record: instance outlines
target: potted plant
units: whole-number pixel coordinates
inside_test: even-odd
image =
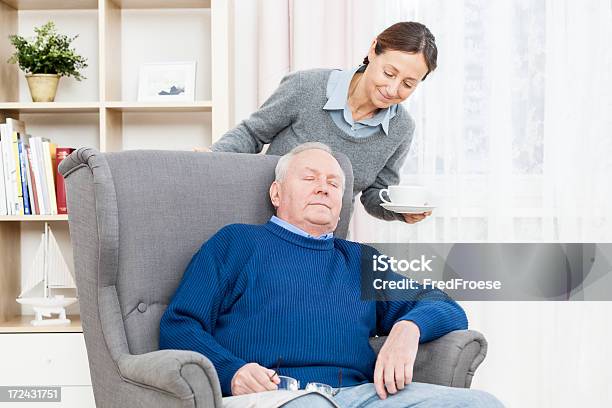
[[[18,35],[10,35],[9,40],[17,51],[9,58],[8,63],[18,63],[21,70],[25,72],[33,102],[50,102],[54,100],[60,76],[72,76],[80,82],[84,78],[79,71],[87,67],[86,59],[76,53],[71,44],[78,36],[70,37],[57,33],[55,25],[51,20],[49,22],[40,27],[35,28],[36,38],[32,40]]]

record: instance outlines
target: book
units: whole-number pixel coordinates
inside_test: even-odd
[[[14,160],[12,153],[12,144],[11,137],[9,137],[8,124],[0,124],[0,143],[2,143],[3,165],[4,171],[5,187],[7,206],[7,215],[15,215],[15,199],[14,176],[16,168],[13,162]]]
[[[15,170],[14,185],[16,202],[15,203],[15,215],[24,215],[23,193],[21,179],[21,169],[19,156],[18,137],[18,132],[14,130],[10,136],[11,140],[13,157],[13,163],[15,163]]]
[[[21,139],[22,147],[22,155],[21,157],[25,174],[22,174],[22,179],[25,184],[29,201],[30,214],[34,215],[39,214],[35,208],[35,200],[33,188],[33,181],[31,177],[30,165],[30,161],[28,157],[28,152],[30,148],[30,141],[31,135],[27,134],[22,134],[24,135],[20,135]],[[24,198],[24,205],[26,203]]]
[[[2,151],[3,148],[1,138],[2,131],[0,131],[0,215],[8,215],[8,204],[6,192],[4,172],[4,159]],[[4,124],[0,124],[0,126],[4,126]]]
[[[24,215],[31,215],[32,213],[30,203],[30,199],[27,176],[26,169],[26,164],[27,160],[25,154],[26,153],[24,143],[24,139],[25,135],[17,134],[18,149],[20,166],[20,172],[21,186],[23,201],[23,207]]]
[[[30,140],[31,144],[32,162],[33,170],[35,178],[35,182],[39,191],[39,195],[38,195],[41,214],[46,215],[51,214],[50,209],[49,195],[47,185],[47,179],[45,175],[45,169],[43,155],[43,141],[41,137],[32,137]]]
[[[10,168],[9,167],[12,188],[13,190],[12,200],[13,210],[12,215],[24,215],[23,188],[21,181],[21,167],[19,158],[18,137],[19,134],[26,134],[25,129],[25,123],[22,121],[10,118],[6,118],[6,128],[8,136],[8,142],[12,145],[9,149],[10,163],[9,162]]]
[[[53,188],[54,186],[54,189],[57,184],[57,163],[56,156],[57,144],[50,141],[49,145],[50,151],[51,161],[53,172],[53,183],[54,181]]]
[[[42,152],[44,166],[44,170],[46,179],[47,189],[49,197],[50,211],[50,215],[57,215],[57,205],[54,182],[53,168],[52,164],[50,142],[47,140],[42,142],[43,148],[43,154]]]
[[[76,149],[68,147],[57,147],[56,152],[56,158],[57,158],[55,166],[56,180],[56,193],[58,210],[58,214],[67,214],[66,192],[64,179],[62,175],[58,173],[57,168],[62,161],[71,153]]]
[[[40,188],[37,183],[40,183],[40,181],[37,181],[35,177],[33,168],[32,159],[31,147],[27,146],[26,149],[28,169],[28,174],[29,176],[28,181],[31,187],[32,192],[31,193],[31,197],[33,197],[34,209],[34,214],[38,215],[42,214],[39,203],[39,194],[40,194],[39,190]]]

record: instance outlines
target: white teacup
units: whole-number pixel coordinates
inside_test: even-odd
[[[431,205],[431,194],[425,187],[416,185],[395,185],[379,191],[379,197],[384,203],[398,205],[415,206],[415,207]],[[383,195],[386,192],[390,199],[390,201],[385,199]]]

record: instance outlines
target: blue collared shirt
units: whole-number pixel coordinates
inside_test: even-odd
[[[362,65],[350,70],[335,70],[331,72],[328,80],[326,93],[328,100],[323,109],[328,110],[335,124],[348,135],[357,138],[367,137],[379,131],[379,126],[388,135],[389,121],[396,115],[397,109],[397,105],[392,105],[387,108],[379,110],[373,117],[362,119],[356,122],[352,119],[352,113],[348,104],[348,93],[351,80],[356,72],[363,72],[366,66]]]
[[[303,230],[279,218],[275,216],[272,216],[270,221],[286,229],[291,232],[308,238],[319,239],[323,240],[333,238],[333,232],[327,233],[322,235],[318,237],[314,237]]]

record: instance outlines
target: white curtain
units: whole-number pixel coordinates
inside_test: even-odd
[[[382,18],[384,10],[374,9],[370,0],[234,0],[234,38],[233,42],[234,74],[234,119],[237,124],[260,106],[275,89],[284,75],[292,71],[313,68],[347,68],[359,64],[366,55],[371,42],[384,27],[384,22],[374,23]]]
[[[402,171],[402,184],[424,184],[437,193],[439,206],[432,217],[414,226],[375,220],[358,205],[351,225],[352,239],[364,242],[612,242],[612,115],[612,8],[610,0],[389,0],[373,2],[341,0],[265,0],[242,2],[236,9],[236,68],[236,122],[256,110],[288,71],[319,67],[350,67],[360,63],[376,33],[398,21],[418,21],[427,25],[435,36],[439,51],[438,68],[405,104],[417,124],[410,154]],[[510,407],[612,406],[612,350],[612,302],[469,302],[464,303],[472,328],[484,332],[490,344],[489,354],[474,379],[473,387],[490,391]]]

